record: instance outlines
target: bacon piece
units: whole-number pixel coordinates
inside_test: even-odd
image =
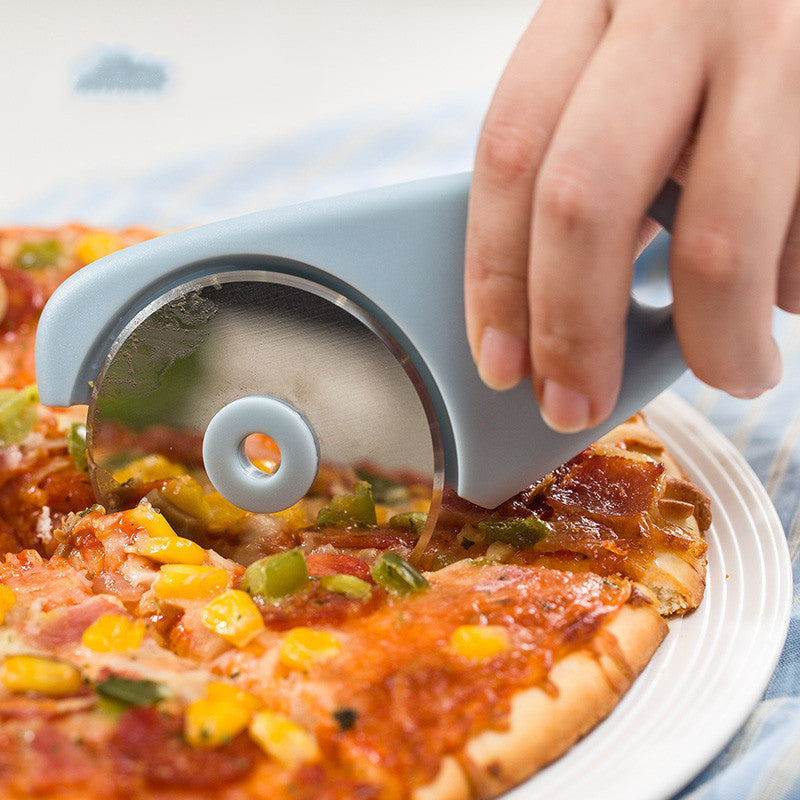
[[[662,463],[642,459],[591,454],[573,465],[565,477],[554,485],[548,494],[548,504],[567,510],[580,511],[600,518],[629,517],[646,512],[650,507],[657,489],[658,481],[665,469]]]
[[[77,605],[85,601],[91,594],[91,588],[88,580],[64,559],[55,557],[44,563],[39,554],[32,550],[25,550],[18,554],[7,554],[4,561],[0,566],[0,582],[6,585],[15,592],[25,596],[27,606],[35,599],[40,601],[42,611],[46,612],[56,607]]]
[[[124,609],[109,596],[97,595],[89,598],[80,604],[56,609],[38,620],[38,630],[28,635],[32,644],[45,650],[50,650],[80,641],[84,631],[105,613],[124,614]]]

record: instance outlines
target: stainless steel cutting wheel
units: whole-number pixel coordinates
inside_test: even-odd
[[[394,479],[422,481],[430,490],[432,518],[436,515],[444,479],[442,441],[432,403],[414,366],[391,335],[351,300],[324,286],[290,275],[260,270],[234,270],[193,279],[157,298],[130,320],[112,346],[93,386],[88,417],[90,468],[95,491],[109,509],[117,506],[121,488],[115,477],[132,460],[155,456],[195,472],[237,507],[260,513],[280,511],[300,500],[311,489],[321,467]],[[268,469],[249,454],[247,443],[260,436],[275,444],[280,459]]]

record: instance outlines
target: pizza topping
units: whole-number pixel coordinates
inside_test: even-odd
[[[44,612],[65,606],[79,605],[92,595],[88,579],[65,560],[57,557],[44,561],[38,553],[32,550],[25,550],[17,554],[7,554],[4,561],[0,565],[0,581],[12,589],[18,597],[25,597],[29,605],[35,600],[39,608]]]
[[[258,750],[247,737],[239,736],[229,743],[212,749],[194,747],[186,742],[182,734],[183,722],[181,718],[163,714],[150,707],[131,708],[121,716],[109,744],[115,767],[122,775],[140,777],[149,784],[168,787],[181,787],[185,791],[209,789],[227,784],[248,775],[252,769]]]
[[[250,595],[245,591],[230,589],[217,596],[202,609],[202,624],[207,628],[237,647],[245,647],[264,627],[264,621],[259,610],[255,605]]]
[[[63,247],[60,241],[54,238],[46,238],[22,244],[14,257],[15,264],[23,269],[39,269],[53,266],[63,254]]]
[[[128,552],[136,553],[163,564],[174,564],[197,565],[202,564],[206,556],[206,551],[192,540],[174,535],[168,536],[154,536],[138,542],[134,545],[127,548]]]
[[[404,530],[414,530],[419,535],[424,528],[428,518],[428,514],[421,512],[405,512],[391,516],[388,521],[389,527]]]
[[[137,706],[151,706],[166,698],[168,694],[164,687],[154,681],[146,679],[134,679],[116,675],[111,675],[94,685],[96,692],[102,697],[120,704],[126,707]]]
[[[342,732],[347,731],[354,727],[358,719],[358,714],[353,708],[343,707],[334,711],[332,715],[336,722]]]
[[[306,555],[306,561],[308,569],[310,575],[316,577],[345,574],[354,576],[371,583],[370,567],[363,559],[347,554],[336,552],[321,552],[317,551]]]
[[[12,338],[23,337],[28,332],[32,333],[33,326],[28,323],[33,323],[45,304],[45,294],[35,280],[27,274],[17,270],[0,267],[0,278],[6,290],[6,309],[0,325],[0,331],[6,334],[13,334]],[[17,343],[15,347],[19,348],[21,344]]]
[[[264,706],[263,701],[255,695],[222,682],[210,682],[207,687],[205,696],[191,703],[186,710],[184,720],[184,735],[187,741],[194,746],[209,748],[218,747],[231,741],[247,728],[254,712]]]
[[[519,548],[531,546],[548,534],[548,527],[536,514],[525,517],[509,517],[505,518],[491,517],[478,523],[476,527],[478,533],[484,541],[490,544],[497,542]]]
[[[548,503],[565,508],[578,510],[600,518],[619,517],[628,517],[646,512],[650,507],[659,478],[665,471],[662,463],[640,457],[635,459],[624,456],[612,456],[600,453],[589,453],[584,457],[573,463],[566,476],[555,484],[548,494]]]
[[[381,554],[371,569],[371,575],[375,582],[388,591],[401,596],[412,594],[426,588],[430,585],[426,578],[404,559],[396,553],[389,551]]]
[[[6,658],[0,670],[0,679],[7,689],[13,692],[32,692],[53,697],[59,697],[76,694],[81,688],[83,683],[80,672],[69,664],[48,658],[29,655],[14,655]]]
[[[33,428],[38,416],[38,392],[35,384],[22,389],[0,389],[0,445],[7,445],[17,443],[24,439]]]
[[[124,244],[119,237],[113,233],[104,231],[88,231],[79,238],[75,247],[75,255],[83,264],[87,264],[106,256],[122,248]]]
[[[339,594],[341,594],[350,599],[364,600],[370,597],[372,590],[370,583],[353,575],[347,574],[335,574],[331,575],[324,575],[319,580],[321,585],[325,590]]]
[[[257,596],[268,599],[276,599],[284,597],[297,591],[306,585],[309,576],[307,563],[303,553],[298,547],[286,551],[262,558],[249,565],[246,570],[241,582],[242,589],[251,595]]]
[[[450,644],[454,651],[465,658],[480,660],[491,658],[509,648],[509,638],[507,629],[499,625],[461,625],[454,630],[450,637]]]
[[[287,632],[280,646],[279,653],[279,661],[285,668],[307,672],[310,665],[324,661],[338,654],[342,647],[340,640],[333,634],[326,631],[301,626],[293,628]]]
[[[134,620],[127,616],[115,613],[107,613],[100,617],[84,631],[81,641],[84,646],[96,652],[124,652],[138,649],[142,643],[145,632],[145,625],[143,620]]]
[[[194,600],[214,596],[224,591],[229,586],[230,576],[223,568],[199,565],[177,564],[163,564],[153,582],[152,587],[157,597],[166,600]]]
[[[88,471],[88,459],[86,447],[86,424],[76,422],[71,425],[66,435],[67,449],[77,469],[83,472]]]
[[[4,623],[6,614],[14,605],[16,602],[16,596],[12,589],[0,583],[0,626]]]
[[[262,711],[255,714],[249,726],[249,734],[265,752],[286,767],[292,769],[305,763],[314,762],[320,758],[320,751],[316,740],[313,735],[282,714],[270,711]]]
[[[322,527],[347,527],[351,526],[366,527],[377,526],[376,510],[371,487],[367,481],[359,481],[355,484],[352,494],[345,494],[335,495],[327,506],[319,511],[317,517],[317,526]]]

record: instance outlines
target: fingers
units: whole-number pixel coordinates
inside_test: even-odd
[[[710,80],[706,105],[674,232],[671,260],[676,331],[688,364],[700,379],[737,397],[753,397],[779,382],[781,371],[779,352],[770,332],[775,301],[798,308],[797,222],[792,224],[800,173],[800,153],[797,146],[797,132],[800,128],[800,99],[792,71],[781,67],[774,38],[765,52],[755,47],[736,58],[722,59]],[[777,58],[776,69],[765,70],[762,65]]]
[[[516,384],[530,369],[543,416],[555,429],[570,431],[596,425],[611,412],[619,389],[633,257],[650,232],[642,215],[666,176],[682,169],[686,174],[671,253],[675,326],[687,363],[703,381],[738,396],[752,396],[778,381],[781,361],[770,331],[774,304],[800,314],[800,63],[795,44],[800,31],[800,6],[787,0],[731,0],[723,14],[714,2],[664,3],[659,0],[592,0],[568,4],[546,0],[504,73],[486,120],[476,158],[467,235],[465,290],[468,338],[484,382],[500,390]]]
[[[531,202],[535,174],[568,96],[608,22],[603,0],[583,0],[565,12],[561,0],[545,0],[508,64],[489,109],[477,149],[470,199],[465,262],[465,308],[469,344],[483,380],[493,388],[506,390],[529,374],[527,295],[526,291]]]
[[[703,71],[699,43],[689,35],[677,37],[668,20],[652,26],[647,19],[650,3],[641,2],[615,17],[567,104],[538,175],[534,197],[529,281],[530,342],[536,391],[545,420],[557,430],[572,431],[596,425],[609,415],[617,398],[622,372],[626,318],[630,297],[631,271],[645,210],[678,157],[682,144],[688,140],[701,93]],[[643,30],[649,30],[646,46],[641,39]],[[683,41],[682,50],[675,47],[675,40]]]

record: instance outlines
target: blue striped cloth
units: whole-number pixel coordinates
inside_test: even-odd
[[[141,224],[167,229],[372,186],[469,169],[482,114],[481,102],[468,99],[439,106],[420,118],[349,117],[267,146],[219,148],[128,177],[73,181],[11,209],[6,223],[59,223],[78,220],[94,225],[117,226]],[[673,388],[739,448],[768,492],[783,524],[792,558],[795,593],[789,635],[779,663],[760,703],[719,756],[678,795],[693,800],[764,798],[800,798],[800,522],[800,318],[777,313],[774,327],[785,360],[785,376],[779,387],[753,402],[737,401],[705,386],[687,373]],[[660,293],[666,259],[666,240],[657,240],[637,266],[637,282],[644,297]]]

